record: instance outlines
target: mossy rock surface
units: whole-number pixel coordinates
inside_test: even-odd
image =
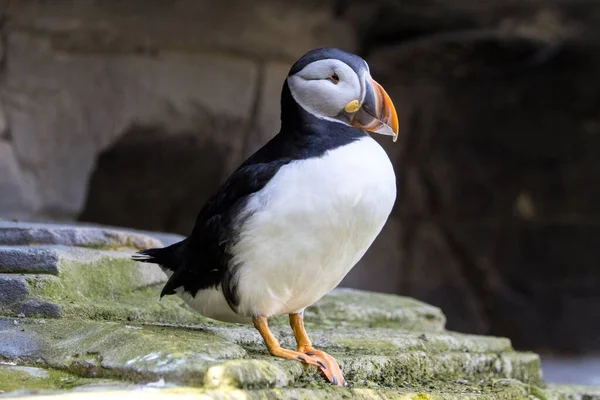
[[[277,389],[283,395],[294,389],[327,393],[335,398],[364,390],[368,393],[388,393],[384,399],[411,392],[433,394],[438,393],[476,395],[508,392],[504,385],[497,388],[490,383],[501,381],[517,382],[521,385],[536,387],[542,384],[537,354],[513,352],[507,339],[472,336],[446,332],[422,333],[391,328],[372,328],[358,329],[354,326],[311,330],[315,345],[328,351],[338,359],[352,388],[339,392],[325,384],[316,369],[302,366],[299,362],[276,359],[267,354],[258,333],[248,326],[223,326],[217,323],[187,327],[164,325],[92,321],[80,319],[57,319],[51,320],[2,318],[0,322],[0,358],[26,366],[56,370],[87,379],[106,379],[145,385],[162,379],[171,384],[215,391],[244,390],[255,396]],[[292,347],[293,341],[289,327],[277,326],[273,332],[282,339],[282,344]]]
[[[120,382],[116,381],[98,379],[86,378],[63,371],[49,368],[42,368],[12,365],[15,363],[0,363],[0,386],[4,392],[12,392],[13,397],[21,391],[25,391],[29,392],[34,391],[65,390],[79,388],[108,387],[110,385],[120,386]]]
[[[334,355],[343,369],[350,387],[338,388],[327,385],[316,369],[296,362],[273,358],[268,354],[259,334],[249,325],[223,323],[205,318],[192,311],[176,296],[168,296],[159,301],[160,288],[167,278],[157,266],[130,261],[130,254],[141,248],[160,245],[156,240],[139,233],[87,227],[3,223],[0,227],[0,397],[26,396],[42,393],[49,398],[116,398],[299,399],[555,399],[597,399],[599,393],[593,388],[557,386],[547,387],[542,380],[539,357],[532,353],[513,351],[509,339],[459,334],[444,330],[445,318],[440,309],[410,298],[345,289],[335,290],[306,311],[306,324],[314,345]],[[293,348],[295,344],[285,316],[271,320],[272,330],[285,347]]]

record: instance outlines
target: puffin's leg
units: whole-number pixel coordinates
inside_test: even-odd
[[[268,327],[268,322],[266,317],[253,317],[253,323],[255,327],[261,335],[270,354],[276,357],[299,361],[301,362],[319,367],[329,380],[332,381],[333,377],[329,370],[327,369],[326,364],[322,362],[320,358],[315,357],[302,352],[299,352],[282,348],[277,340]]]
[[[305,329],[303,321],[303,313],[289,314],[290,324],[297,342],[298,348],[298,352],[305,354],[317,360],[321,364],[321,369],[329,381],[335,385],[342,386],[346,385],[342,372],[335,358],[328,354],[322,351],[314,349]]]

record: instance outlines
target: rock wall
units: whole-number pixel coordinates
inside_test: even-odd
[[[397,2],[356,0],[299,2],[276,0],[210,2],[203,0],[62,1],[0,0],[0,218],[78,220],[187,234],[202,203],[233,168],[279,130],[279,91],[290,64],[308,48],[334,46],[357,52],[368,59],[374,76],[388,89],[400,111],[401,137],[398,146],[381,140],[397,168],[399,196],[393,216],[371,250],[343,283],[347,286],[411,295],[443,307],[454,330],[509,335],[518,346],[570,350],[599,349],[600,274],[597,267],[600,232],[597,183],[600,179],[598,117],[600,7],[590,0],[552,0],[547,2],[420,0]]]
[[[348,26],[334,20],[327,5],[296,5],[270,1],[248,3],[240,2],[179,1],[175,3],[157,1],[109,2],[103,3],[68,1],[45,3],[34,1],[10,2],[5,12],[3,34],[2,93],[3,170],[9,171],[0,209],[4,216],[75,219],[84,209],[93,218],[105,218],[107,205],[86,204],[89,182],[98,167],[101,181],[104,168],[111,169],[110,162],[100,157],[126,145],[138,148],[137,170],[152,165],[163,167],[172,160],[162,160],[162,150],[182,143],[191,150],[180,162],[180,167],[196,158],[218,168],[206,171],[216,177],[199,190],[204,197],[208,186],[214,186],[244,158],[278,130],[278,101],[281,83],[292,60],[306,49],[326,44],[354,48]],[[172,170],[152,174],[158,186],[145,189],[162,192],[161,180],[173,180]],[[149,198],[131,199],[119,208],[132,210]],[[137,226],[175,228],[164,223],[165,216],[159,223],[137,221]],[[139,176],[126,175],[124,179],[134,182]],[[187,180],[178,189],[187,190]],[[137,154],[129,149],[128,154],[135,158]],[[129,185],[124,183],[121,190],[126,191]]]
[[[589,2],[545,2],[541,9],[490,9],[487,23],[455,32],[440,32],[378,47],[368,52],[371,66],[399,104],[403,128],[401,153],[398,157],[400,195],[395,210],[401,229],[401,291],[449,310],[449,325],[455,329],[496,333],[512,337],[520,347],[587,352],[600,349],[600,272],[597,263],[600,252],[600,192],[596,189],[600,180],[600,164],[597,154],[600,147],[600,102],[597,93],[600,82],[600,9]]]

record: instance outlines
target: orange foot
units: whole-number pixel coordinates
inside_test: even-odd
[[[327,353],[310,347],[309,347],[299,349],[299,351],[309,357],[311,360],[316,361],[321,371],[328,381],[334,385],[339,386],[348,386],[343,376],[343,374],[335,358]]]
[[[277,346],[269,349],[270,354],[276,357],[299,361],[308,365],[313,365],[319,368],[322,373],[330,383],[340,386],[346,385],[341,371],[335,359],[328,354],[321,351],[310,348],[303,351],[296,351],[285,349]]]
[[[342,372],[336,360],[329,354],[313,348],[304,328],[302,314],[290,314],[290,320],[292,328],[298,344],[298,351],[295,351],[282,348],[279,343],[270,330],[268,326],[267,318],[259,316],[253,318],[254,325],[261,335],[271,355],[282,358],[300,361],[306,364],[317,366],[328,381],[334,385],[341,386],[346,386]]]

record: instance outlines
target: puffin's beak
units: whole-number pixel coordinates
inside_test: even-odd
[[[399,124],[397,114],[394,106],[389,96],[380,84],[371,78],[367,80],[366,94],[363,104],[353,117],[352,124],[356,127],[367,131],[386,135],[393,136],[393,141],[396,142],[399,130]]]

